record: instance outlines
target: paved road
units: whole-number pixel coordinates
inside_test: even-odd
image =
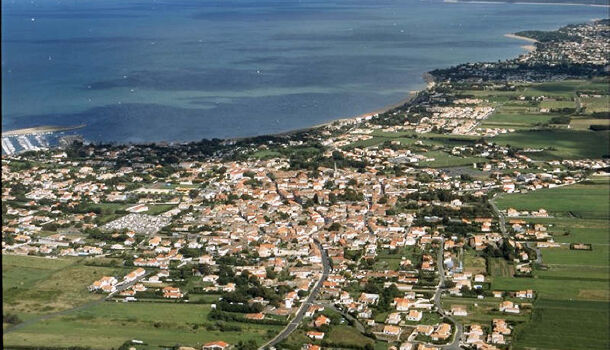
[[[505,222],[505,218],[498,208],[495,203],[495,199],[496,195],[493,195],[495,196],[491,199],[489,201],[494,211],[498,217],[499,219],[500,228],[501,232],[504,236],[507,236],[507,232]]]
[[[23,322],[7,328],[3,330],[6,333],[12,332],[40,321],[67,314],[72,312],[79,311],[86,309],[99,304],[111,298],[116,294],[130,287],[144,278],[153,271],[147,271],[144,275],[131,282],[127,283],[120,284],[115,292],[106,295],[101,298],[75,307],[70,309],[60,311],[47,314],[34,318],[27,320]]]
[[[300,306],[295,316],[289,324],[275,337],[260,347],[259,350],[261,350],[275,345],[281,342],[289,336],[297,328],[304,317],[305,312],[307,311],[308,307],[312,305],[316,298],[322,284],[327,278],[330,271],[330,263],[326,252],[320,243],[316,240],[313,240],[320,250],[322,259],[323,268],[323,272],[320,278],[311,290],[310,293]]]
[[[445,277],[443,260],[444,244],[444,238],[441,242],[439,251],[437,259],[437,264],[440,277],[438,286],[434,296],[434,302],[436,306],[439,313],[449,319],[455,324],[456,330],[454,333],[453,339],[451,343],[444,345],[437,346],[444,349],[459,350],[460,348],[460,341],[462,337],[463,333],[463,325],[455,320],[450,314],[443,310],[441,302],[441,296],[445,281]]]

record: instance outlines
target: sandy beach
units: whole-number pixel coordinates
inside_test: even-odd
[[[86,124],[79,124],[81,125],[67,126],[51,126],[49,125],[33,127],[6,131],[2,131],[2,137],[35,134],[42,133],[46,133],[64,131],[74,130],[82,128],[86,126]]]
[[[538,42],[537,40],[527,37],[517,35],[513,33],[508,33],[504,35],[504,36],[508,38],[527,41],[534,43]]]

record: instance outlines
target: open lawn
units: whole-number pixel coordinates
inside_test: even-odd
[[[608,310],[610,305],[607,301],[603,302],[581,301],[555,301],[542,299],[536,302],[531,321],[517,326],[515,330],[514,349],[608,349],[610,345],[608,334],[609,315]]]
[[[257,325],[245,323],[229,323],[241,327],[241,331],[226,331],[206,329],[214,323],[206,318],[210,310],[210,305],[162,303],[124,303],[106,302],[87,309],[64,316],[42,321],[4,335],[4,345],[28,345],[32,346],[48,344],[59,346],[88,346],[95,349],[107,349],[111,347],[118,347],[127,340],[136,339],[144,341],[152,349],[162,345],[169,346],[180,344],[200,347],[205,342],[221,340],[234,344],[240,340],[255,339],[259,345],[280,330],[282,326]]]

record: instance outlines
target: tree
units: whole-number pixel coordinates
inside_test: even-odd
[[[257,350],[258,348],[258,346],[255,340],[254,339],[250,339],[246,341],[245,342],[241,340],[238,343],[236,347],[237,350]]]

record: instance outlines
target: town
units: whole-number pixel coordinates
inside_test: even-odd
[[[559,338],[570,348],[580,348],[565,330],[575,326],[571,321],[541,320],[557,316],[555,308],[568,308],[572,316],[607,309],[609,155],[608,150],[608,58],[604,48],[610,28],[606,19],[592,23],[563,28],[551,35],[535,32],[518,33],[538,40],[537,49],[507,62],[471,64],[431,72],[431,84],[404,105],[379,114],[341,120],[316,128],[284,135],[235,140],[206,140],[190,144],[96,145],[83,143],[2,156],[2,221],[4,343],[10,345],[137,349],[159,347],[182,349],[304,349],[337,348],[394,350],[548,348]],[[603,321],[580,315],[581,331],[590,336],[607,333],[607,315]],[[533,339],[531,332],[554,327],[556,339]],[[609,342],[600,337],[586,348],[604,348]]]

